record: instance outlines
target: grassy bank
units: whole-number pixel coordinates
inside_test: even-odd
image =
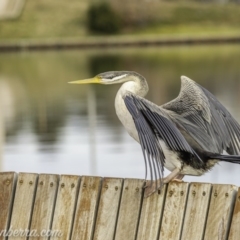
[[[143,1],[141,8],[136,8],[132,5],[122,4],[123,7],[115,5],[120,15],[124,18],[125,24],[121,34],[129,35],[152,34],[158,34],[167,36],[178,35],[194,36],[207,34],[214,35],[234,36],[240,34],[240,5],[234,4],[229,4],[225,5],[190,2],[180,2],[172,3],[153,1]],[[27,0],[26,5],[22,14],[18,19],[10,20],[0,21],[0,40],[5,41],[9,39],[33,39],[56,38],[72,38],[85,37],[90,35],[86,29],[86,11],[89,5],[89,1],[85,0],[72,0],[70,5],[66,0],[57,0],[53,1],[43,0],[39,1]]]
[[[171,3],[162,3],[160,8],[155,7],[152,11],[152,15],[156,16],[154,20],[149,22],[151,23],[147,25],[133,31],[142,34],[150,33],[169,34],[177,34],[202,35],[209,34],[214,35],[224,34],[222,35],[240,34],[240,27],[240,5],[236,4],[228,4],[224,5],[218,4],[211,4],[191,2],[192,3],[181,3],[175,4]]]

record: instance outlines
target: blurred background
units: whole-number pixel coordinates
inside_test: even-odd
[[[114,107],[114,101],[119,85],[106,86],[102,85],[80,86],[68,85],[68,81],[92,77],[101,72],[112,70],[127,70],[139,72],[148,80],[150,90],[146,98],[160,105],[172,99],[178,95],[180,87],[180,76],[185,75],[193,79],[213,93],[228,109],[240,123],[239,105],[240,101],[240,1],[216,0],[211,1],[151,0],[94,1],[80,0],[57,0],[53,1],[43,0],[0,0],[0,171],[30,172],[105,176],[135,178],[144,178],[144,162],[140,145],[129,136],[117,118]],[[225,183],[240,185],[240,165],[221,163],[203,177],[185,177],[186,181]],[[98,42],[124,41],[130,38],[133,44],[129,47],[98,46]],[[50,43],[52,47],[48,49],[29,50],[28,46]],[[165,45],[151,45],[151,39],[166,40]],[[64,43],[70,46],[74,42],[80,43],[81,47],[72,49],[63,48]],[[141,39],[150,40],[147,46],[133,45]],[[166,43],[182,38],[182,44],[173,46]],[[97,44],[91,48],[85,44],[89,40]],[[234,39],[234,44],[226,44],[228,39]],[[206,44],[198,44],[200,39],[206,40]],[[188,39],[193,39],[192,44],[188,44]],[[15,47],[21,45],[21,49]]]

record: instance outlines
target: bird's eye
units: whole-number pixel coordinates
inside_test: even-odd
[[[113,79],[114,77],[114,75],[110,75],[106,78],[109,79]]]

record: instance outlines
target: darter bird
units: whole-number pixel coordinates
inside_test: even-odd
[[[180,180],[186,175],[190,175],[199,176],[210,170],[218,161],[222,161],[240,164],[240,126],[224,106],[207,90],[192,80],[185,76],[181,76],[181,88],[178,97],[167,103],[159,106],[149,101],[144,98],[148,91],[148,85],[146,79],[138,73],[129,71],[111,71],[99,74],[93,78],[89,79],[73,81],[69,83],[78,84],[96,83],[105,84],[112,84],[123,83],[118,92],[115,99],[115,104],[116,114],[128,132],[141,146],[145,162],[145,180],[149,171],[151,180],[146,182],[145,197],[150,195],[157,190],[161,188],[163,184],[173,180]],[[164,167],[168,169],[171,173],[167,176],[163,178]]]

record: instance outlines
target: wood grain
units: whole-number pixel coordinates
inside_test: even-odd
[[[134,240],[136,235],[137,228],[140,210],[143,189],[143,185],[144,181],[143,180],[135,179],[125,179],[124,182],[122,195],[119,213],[116,231],[115,240],[121,240],[123,239]]]
[[[37,231],[38,237],[34,236],[33,236],[28,239],[33,240],[37,239],[35,240],[42,239],[40,240],[48,239],[47,233],[44,237],[42,230],[43,231],[47,231],[51,229],[51,226],[54,209],[56,197],[56,195],[58,187],[58,180],[59,176],[57,175],[44,174],[40,174],[39,177],[36,196],[34,206],[32,219],[31,224],[31,231]]]
[[[166,192],[166,186],[168,185],[164,185],[163,189],[161,190],[161,194],[155,193],[148,197],[143,199],[143,202],[141,212],[140,219],[137,236],[137,240],[145,240],[149,239],[153,240],[157,240],[159,231],[160,222],[161,220],[164,207],[165,196]]]
[[[204,239],[206,240],[210,240],[214,239],[223,240],[227,239],[227,237],[230,225],[236,194],[237,189],[235,186],[231,185],[226,185],[216,184],[214,185],[213,185],[208,215],[206,227]]]
[[[116,223],[117,221],[118,211],[120,200],[123,180],[122,179],[112,178],[104,178],[103,180],[100,199],[97,217],[93,240],[110,240],[114,239],[114,235]]]
[[[239,240],[240,238],[240,188],[238,188],[238,191],[236,196],[235,205],[233,213],[231,225],[229,235],[228,240]]]
[[[0,173],[0,218],[0,232],[5,230],[5,234],[2,234],[0,236],[0,240],[6,239],[4,235],[8,234],[7,233],[7,231],[11,216],[12,210],[12,206],[14,194],[15,178],[16,176],[14,172],[2,172],[4,173]]]
[[[14,232],[15,232],[17,236],[9,236],[8,240],[22,240],[27,239],[27,233],[21,231],[29,230],[31,217],[32,214],[32,210],[34,202],[36,186],[37,184],[38,174],[30,173],[19,173],[18,176],[17,184],[16,188],[13,208],[10,226],[11,226],[10,229]]]
[[[54,214],[52,226],[52,229],[53,233],[58,233],[59,230],[61,233],[61,239],[62,239],[66,240],[71,239],[71,234],[73,223],[73,218],[74,216],[77,197],[79,186],[80,177],[79,176],[69,175],[61,175],[59,184],[58,189],[56,204]],[[51,239],[59,239],[59,235],[55,235],[50,238]]]
[[[87,177],[83,176],[81,180],[81,184],[80,189],[77,205],[74,223],[72,237],[72,239],[84,240],[88,240],[92,239],[93,231],[97,209],[99,198],[101,183],[101,178],[99,177]]]
[[[175,240],[179,240],[181,235],[181,231],[184,218],[184,213],[187,200],[189,183],[186,183],[170,182],[168,185],[167,193],[165,203],[164,210],[161,227],[160,232],[160,237],[159,239]]]
[[[191,183],[188,196],[186,209],[185,213],[184,222],[181,239],[183,240],[187,239],[202,240],[204,235],[204,231],[207,218],[209,203],[210,203],[211,191],[212,185],[208,183]]]

